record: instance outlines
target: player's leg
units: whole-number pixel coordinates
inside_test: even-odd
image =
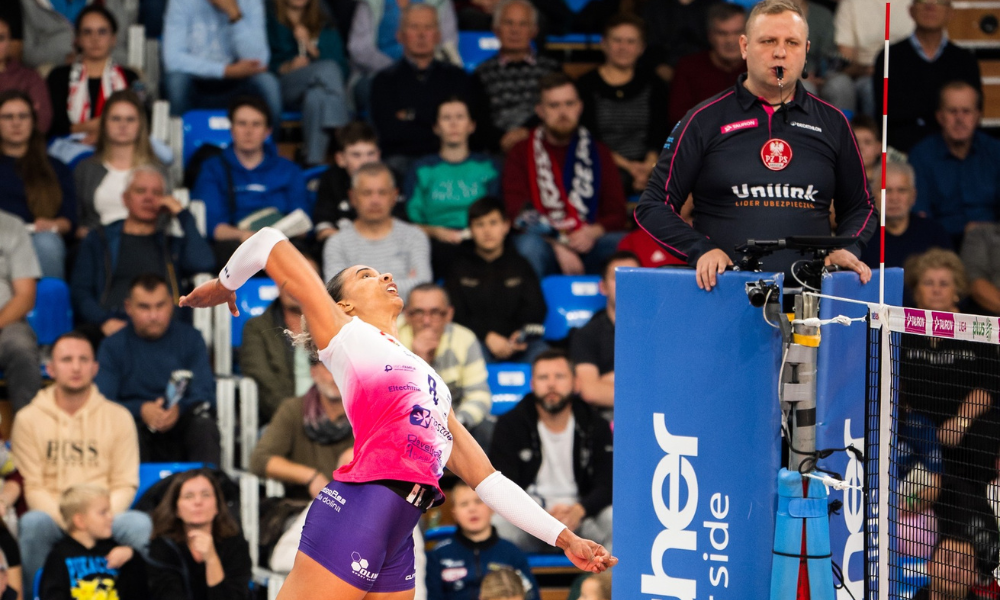
[[[355,484],[332,481],[318,495],[308,510],[293,568],[281,590],[282,598],[318,597],[334,599],[359,600],[369,594],[382,594],[376,597],[405,600],[413,597],[414,580],[412,531],[422,513],[389,488],[375,483]]]
[[[415,596],[415,589],[405,590],[405,591],[381,593],[370,592],[365,598],[365,600],[412,600]]]
[[[306,598],[317,600],[325,599],[336,600],[363,600],[369,592],[357,588],[347,583],[335,575],[322,565],[301,551],[298,551],[292,569],[281,588],[276,600],[295,600]],[[408,600],[412,598],[412,589],[411,595],[392,600]]]

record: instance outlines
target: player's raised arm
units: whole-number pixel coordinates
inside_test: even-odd
[[[180,299],[179,305],[199,308],[228,303],[231,313],[238,315],[235,291],[251,277],[262,269],[283,289],[299,301],[313,340],[318,348],[325,348],[330,341],[350,319],[336,305],[327,292],[325,285],[303,255],[277,230],[265,227],[240,245],[221,272],[219,277],[199,286],[189,294]]]
[[[484,451],[456,417],[453,410],[448,417],[448,427],[454,438],[454,445],[447,467],[469,485],[490,508],[524,531],[553,546],[560,548],[576,567],[586,571],[598,573],[617,565],[618,559],[610,555],[604,547],[590,540],[581,538],[547,512],[518,486],[493,467]]]

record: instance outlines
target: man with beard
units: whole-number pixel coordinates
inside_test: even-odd
[[[573,81],[562,73],[552,73],[539,80],[540,97],[535,111],[543,123],[530,132],[528,138],[515,145],[508,154],[502,178],[502,187],[508,215],[520,233],[514,240],[515,247],[531,264],[540,278],[561,272],[570,275],[586,273],[597,274],[624,235],[626,215],[624,194],[619,174],[610,150],[595,139],[590,131],[579,125],[583,106]]]
[[[30,404],[19,412],[13,426],[11,441],[15,465],[24,479],[24,495],[29,511],[19,519],[19,535],[25,598],[33,598],[32,587],[35,574],[43,565],[50,550],[63,536],[63,521],[59,509],[59,498],[63,491],[76,484],[94,484],[109,490],[113,539],[145,554],[152,530],[151,517],[140,511],[130,510],[138,485],[140,455],[135,423],[128,410],[103,396],[94,382],[98,367],[91,342],[82,334],[74,331],[62,335],[54,342],[46,369],[54,384],[39,391]]]
[[[532,364],[531,392],[511,410],[498,419],[489,453],[492,464],[531,495],[551,514],[573,531],[589,537],[608,547],[612,533],[612,432],[608,422],[574,392],[573,364],[562,350],[552,349],[539,354]],[[542,547],[501,517],[494,516],[494,523],[501,538],[509,540],[526,552],[536,552]]]

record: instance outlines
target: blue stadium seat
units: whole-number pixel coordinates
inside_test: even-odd
[[[592,0],[564,0],[569,9],[574,13],[578,13],[589,4]]]
[[[183,164],[186,166],[191,157],[199,147],[207,143],[226,148],[231,142],[230,123],[225,110],[215,109],[199,109],[189,111],[183,115]]]
[[[454,535],[457,529],[456,525],[444,525],[442,526],[432,527],[423,532],[425,544],[432,544]]]
[[[471,73],[477,66],[497,53],[499,49],[499,39],[491,32],[459,31],[458,49],[466,70]]]
[[[492,405],[491,414],[498,416],[507,412],[521,400],[530,391],[531,366],[524,363],[495,363],[487,365],[488,375],[488,381],[492,394]]]
[[[240,313],[240,317],[232,317],[231,344],[233,348],[239,348],[242,343],[243,328],[247,320],[253,317],[261,315],[278,296],[279,292],[277,285],[269,278],[263,277],[250,278],[237,292],[237,304]]]
[[[73,317],[68,286],[63,280],[51,277],[44,277],[38,281],[35,304],[32,310],[27,314],[27,321],[35,332],[40,345],[50,345],[62,334],[73,329]]]
[[[563,554],[543,553],[545,554],[529,554],[527,558],[530,569],[575,568],[571,561]]]
[[[595,312],[605,308],[607,298],[599,291],[600,276],[575,276],[553,275],[545,278],[542,282],[542,288],[548,311],[545,322],[545,340],[556,341],[564,339],[568,336],[571,329],[581,327],[587,323]]]
[[[549,35],[545,37],[545,46],[598,46],[602,40],[602,36],[598,34],[570,33],[561,35]]]
[[[205,463],[195,462],[171,462],[169,463],[141,463],[139,467],[139,483],[133,503],[133,507],[147,490],[159,481],[176,473],[182,472],[203,467]]]

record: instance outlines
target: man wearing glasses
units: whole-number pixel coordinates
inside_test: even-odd
[[[454,309],[445,290],[432,282],[417,286],[410,292],[404,313],[406,323],[398,330],[398,340],[415,354],[432,366],[449,388],[457,418],[484,448],[489,447],[495,421],[491,416],[492,398],[487,379],[487,370],[478,339],[471,330],[452,321]],[[385,365],[386,369],[396,368],[396,365]]]
[[[890,46],[888,106],[888,144],[906,153],[924,137],[940,130],[935,114],[938,107],[939,93],[945,84],[954,81],[965,81],[981,94],[981,83],[979,66],[973,54],[949,41],[946,29],[952,13],[950,0],[915,0],[908,9],[915,23],[914,34]],[[885,57],[883,52],[878,55],[872,75],[876,113],[880,112],[883,104],[882,81]]]

